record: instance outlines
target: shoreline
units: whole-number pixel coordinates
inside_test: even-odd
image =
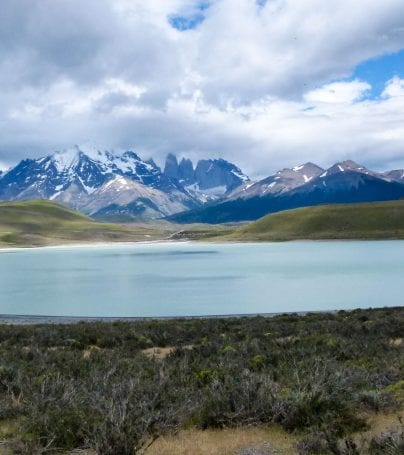
[[[103,247],[143,245],[164,244],[187,244],[191,243],[204,244],[224,244],[228,245],[235,244],[256,244],[269,243],[273,244],[286,243],[295,243],[308,242],[313,243],[336,242],[402,242],[404,239],[398,238],[360,238],[356,239],[350,238],[331,238],[329,239],[301,239],[279,240],[233,240],[215,240],[181,239],[142,240],[129,242],[90,242],[82,243],[35,246],[22,246],[6,247],[0,246],[0,254],[10,252],[27,251],[61,249],[71,249],[90,248]]]
[[[80,243],[48,245],[38,246],[24,246],[4,247],[0,246],[0,254],[3,252],[14,252],[21,251],[57,249],[69,249],[92,248],[100,247],[121,246],[130,246],[139,244],[143,245],[154,244],[179,243],[188,243],[188,241],[162,239],[160,240],[143,240],[128,242],[86,242]]]
[[[341,311],[348,312],[366,310],[376,310],[386,308],[390,309],[401,308],[401,306],[379,307],[359,308],[345,309],[323,310],[316,310],[264,313],[249,313],[208,315],[170,316],[135,316],[131,317],[127,316],[63,316],[41,315],[24,315],[0,314],[0,325],[55,325],[62,324],[67,325],[72,324],[105,322],[103,323],[154,321],[197,320],[252,318],[256,317],[271,318],[283,315],[288,316],[294,315],[301,316],[312,314],[335,314]]]

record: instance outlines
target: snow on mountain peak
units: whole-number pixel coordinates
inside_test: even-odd
[[[370,171],[365,167],[351,160],[346,160],[337,163],[332,166],[327,170],[327,174],[330,175],[344,172],[349,171],[360,172],[358,173],[368,174],[372,175],[376,173]]]
[[[74,148],[55,152],[53,155],[37,160],[38,165],[50,159],[59,174],[72,174],[77,171],[82,172],[86,167],[90,166],[93,171],[96,166],[99,173],[104,175],[109,174],[117,174],[129,176],[140,181],[151,177],[161,173],[160,169],[152,160],[144,161],[135,153],[131,151],[127,151],[121,154],[115,153],[111,151],[86,148],[84,149],[76,145]]]
[[[75,148],[62,151],[57,151],[50,157],[55,166],[58,172],[62,173],[73,167],[79,161],[79,157],[80,151],[76,146]]]
[[[310,179],[316,176],[321,172],[324,170],[312,162],[308,162],[297,166],[294,166],[292,169],[293,172],[300,173],[306,181],[306,178]],[[279,171],[280,174],[283,171]],[[285,170],[288,171],[288,169]]]
[[[201,160],[195,170],[190,160],[183,159],[178,166],[181,170],[181,179],[174,178],[161,171],[153,160],[143,160],[135,152],[128,150],[122,153],[77,145],[69,149],[57,151],[41,158],[23,160],[8,173],[1,175],[0,194],[4,199],[11,200],[22,198],[35,198],[56,200],[61,201],[77,209],[85,211],[91,206],[94,210],[113,203],[116,194],[125,194],[125,200],[140,194],[147,199],[154,197],[153,203],[160,201],[153,210],[164,215],[189,208],[196,208],[205,200],[212,200],[224,197],[228,191],[249,180],[235,165],[223,160]],[[193,191],[187,186],[192,183],[197,183],[198,191]]]

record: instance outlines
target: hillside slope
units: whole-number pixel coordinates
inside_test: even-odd
[[[219,238],[224,240],[247,241],[273,241],[307,239],[317,240],[324,239],[404,239],[404,200],[383,202],[336,205],[323,205],[289,210],[265,216],[259,220],[241,228],[228,235]]]
[[[96,222],[90,218],[54,202],[37,200],[16,202],[0,202],[0,247],[27,246],[41,246],[67,243],[117,241],[134,241],[160,239],[168,234],[162,229],[155,229],[136,225],[130,226],[116,225]]]

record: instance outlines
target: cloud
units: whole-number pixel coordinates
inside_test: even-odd
[[[395,77],[389,81],[386,86],[383,92],[382,93],[382,97],[388,98],[391,97],[403,97],[404,95],[404,80],[399,78],[400,77]]]
[[[77,143],[91,143],[103,148],[134,148],[147,157],[155,155],[160,162],[167,151],[194,157],[223,156],[238,163],[254,175],[266,175],[281,166],[312,160],[324,165],[348,156],[378,167],[403,166],[404,85],[399,76],[388,81],[380,99],[366,99],[370,86],[366,80],[349,80],[356,65],[367,59],[404,49],[404,20],[401,0],[371,2],[367,0],[328,2],[321,0],[270,0],[266,2],[251,0],[218,0],[202,3],[197,0],[89,0],[40,0],[2,0],[0,20],[0,161],[7,165],[27,156],[36,156]],[[173,27],[173,17],[185,21],[186,27]]]
[[[356,80],[349,82],[335,82],[324,86],[306,93],[304,97],[306,101],[317,103],[352,103],[361,99],[371,88],[369,83],[361,81]]]
[[[202,76],[204,93],[215,102],[232,100],[241,103],[271,95],[289,98],[298,97],[309,88],[313,88],[333,79],[348,76],[356,65],[366,59],[402,48],[404,41],[404,22],[400,11],[402,6],[400,1],[392,0],[383,3],[358,0],[353,5],[351,1],[327,2],[320,0],[273,0],[259,8],[255,2],[248,0],[223,0],[212,5],[203,23],[198,29],[198,70]]]

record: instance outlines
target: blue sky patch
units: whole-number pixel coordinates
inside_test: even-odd
[[[384,89],[386,82],[396,76],[403,78],[404,76],[404,48],[398,52],[390,54],[386,54],[382,56],[365,61],[356,67],[350,80],[359,79],[368,82],[373,88],[366,94],[365,98],[370,99],[374,99],[380,96]]]
[[[196,28],[205,18],[204,12],[209,8],[211,1],[202,1],[197,4],[194,12],[190,15],[174,14],[169,16],[168,20],[172,27],[180,31],[184,31]]]

